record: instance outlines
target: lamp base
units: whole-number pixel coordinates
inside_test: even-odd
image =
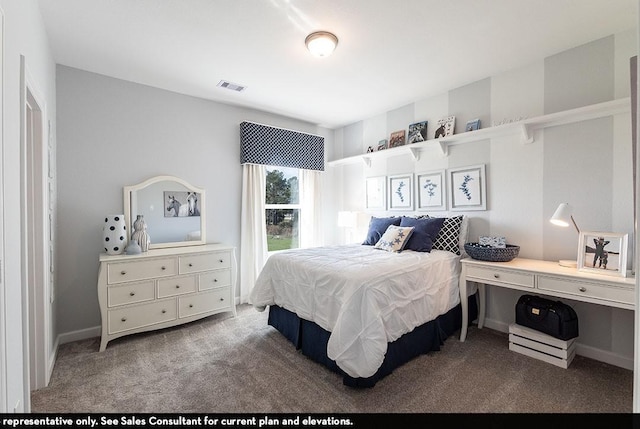
[[[560,266],[572,268],[577,268],[577,261],[575,260],[559,260],[558,262]]]

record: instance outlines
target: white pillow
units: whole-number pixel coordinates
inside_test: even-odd
[[[393,225],[390,225],[374,247],[386,251],[398,253],[402,251],[406,245],[415,227],[401,227]]]

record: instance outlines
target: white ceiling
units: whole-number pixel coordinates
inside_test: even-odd
[[[638,27],[638,0],[39,0],[55,61],[60,64],[202,98],[274,112],[332,128],[355,122],[490,76],[540,60],[545,57],[602,37]],[[329,30],[339,37],[338,47],[331,57],[315,58],[304,47],[306,34],[316,30]],[[248,87],[239,93],[215,86],[222,79]]]

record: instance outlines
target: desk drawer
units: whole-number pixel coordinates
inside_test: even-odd
[[[179,318],[187,317],[203,313],[231,307],[231,290],[229,286],[224,288],[216,289],[209,292],[192,295],[179,298],[178,306],[179,308]]]
[[[187,276],[183,277],[174,277],[176,278],[158,280],[158,297],[160,298],[191,293],[196,291],[196,280],[195,276]]]
[[[493,283],[505,283],[525,287],[534,288],[534,275],[532,274],[520,272],[515,272],[508,270],[489,267],[468,266],[466,270],[467,277],[482,282],[483,280],[490,284]]]
[[[110,334],[126,331],[176,319],[176,303],[175,299],[160,301],[120,309],[108,310],[108,330]]]
[[[163,258],[161,259],[143,260],[108,264],[108,283],[113,284],[122,283],[131,281],[142,280],[160,277],[172,276],[176,274],[176,264],[174,258]]]
[[[538,276],[538,289],[543,290],[562,292],[579,296],[625,303],[630,304],[634,304],[634,294],[635,292],[633,288],[616,287],[578,280],[572,280],[568,279],[544,276]]]
[[[213,270],[211,269],[229,268],[231,263],[230,252],[215,252],[211,253],[185,256],[180,257],[179,264],[179,270],[181,274],[183,274]]]
[[[219,287],[231,285],[231,269],[223,269],[201,274],[199,276],[199,290],[202,291]]]
[[[155,291],[154,280],[138,283],[126,284],[108,287],[107,291],[108,301],[108,306],[110,307],[134,303],[151,300],[155,299]]]

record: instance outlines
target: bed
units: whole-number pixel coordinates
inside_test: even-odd
[[[279,331],[307,356],[343,375],[343,384],[356,387],[370,387],[397,367],[416,356],[439,349],[445,339],[460,328],[461,318],[459,287],[460,256],[455,252],[436,249],[425,251],[404,250],[400,252],[384,251],[372,245],[351,244],[284,251],[271,256],[259,276],[250,297],[251,304],[261,311],[269,307],[268,323]],[[475,289],[467,300],[475,304]],[[472,321],[476,306],[469,305]]]

